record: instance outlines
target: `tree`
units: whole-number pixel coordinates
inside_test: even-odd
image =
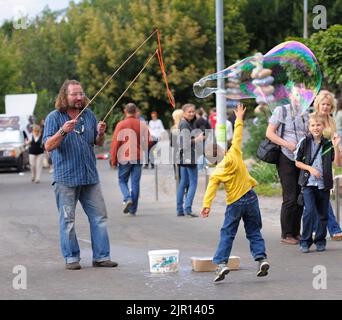
[[[297,38],[290,37],[285,40],[295,40],[303,43],[312,50],[316,57],[323,75],[323,82],[320,88],[325,88],[334,92],[338,95],[342,95],[342,25],[333,25],[325,31],[321,31],[313,34],[309,39]]]
[[[330,88],[333,91],[338,91],[341,95],[342,91],[342,25],[334,25],[325,31],[321,31],[312,35],[309,42],[312,49],[316,56],[318,60],[323,73],[326,86]]]
[[[250,50],[265,53],[281,42],[285,41],[286,37],[303,37],[303,0],[298,1],[278,0],[247,0],[246,5],[242,7],[242,19],[250,38]],[[308,30],[309,36],[317,32],[312,23],[316,15],[313,12],[313,8],[318,5],[325,6],[327,13],[327,23],[329,27],[340,22],[341,16],[342,0],[335,1],[327,0],[308,0]]]
[[[4,96],[7,94],[15,93],[16,84],[20,76],[20,72],[18,51],[16,49],[7,37],[0,30],[0,48],[1,46],[0,55],[0,113],[5,113],[4,102]]]

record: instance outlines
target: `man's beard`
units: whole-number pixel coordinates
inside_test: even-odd
[[[70,110],[71,109],[80,110],[84,109],[85,105],[83,101],[79,103],[74,103],[73,105],[69,105]]]

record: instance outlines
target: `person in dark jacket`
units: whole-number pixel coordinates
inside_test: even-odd
[[[182,106],[183,112],[183,118],[180,123],[179,127],[180,133],[180,164],[179,162],[180,170],[180,181],[177,193],[177,216],[198,217],[198,215],[192,212],[192,204],[196,192],[198,179],[197,160],[199,156],[203,153],[203,149],[202,144],[204,137],[203,132],[199,129],[196,130],[195,125],[196,118],[195,117],[195,106],[192,104],[186,104]],[[188,191],[185,196],[185,189],[188,184]],[[197,147],[202,150],[196,150]]]
[[[295,158],[295,165],[300,169],[300,173],[298,183],[303,188],[304,205],[302,233],[300,241],[300,248],[303,253],[308,253],[310,247],[314,242],[317,251],[324,251],[326,244],[327,225],[328,217],[328,211],[330,195],[330,191],[333,187],[332,163],[334,160],[334,148],[330,140],[323,137],[324,124],[324,120],[319,114],[311,114],[309,120],[309,130],[310,134],[299,142]],[[312,238],[315,214],[317,217],[317,226],[314,240]]]
[[[203,116],[204,112],[202,107],[196,111],[196,115],[195,128],[199,129],[203,132],[204,136],[208,135],[213,134],[211,127],[208,121]],[[205,158],[205,144],[203,140],[203,152],[198,159],[198,170],[201,170],[206,166],[207,162]]]
[[[41,182],[40,181],[41,172],[43,167],[44,147],[43,148],[42,134],[41,127],[38,125],[34,125],[33,128],[32,134],[32,138],[30,142],[29,153],[29,160],[32,177],[31,181],[37,183]]]

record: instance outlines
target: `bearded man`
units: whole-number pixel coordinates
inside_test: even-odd
[[[46,117],[43,140],[45,148],[51,155],[54,171],[52,184],[54,188],[59,215],[60,233],[60,247],[68,270],[81,270],[80,259],[80,252],[75,229],[75,208],[79,200],[87,216],[90,225],[91,241],[93,254],[92,263],[93,267],[117,267],[117,263],[110,260],[110,246],[106,223],[107,213],[99,182],[99,177],[96,167],[96,159],[94,151],[94,145],[103,145],[105,136],[106,125],[103,121],[98,123],[92,110],[86,109],[79,115],[89,101],[84,92],[80,83],[75,80],[66,80],[60,89],[55,105],[56,110],[53,111]]]

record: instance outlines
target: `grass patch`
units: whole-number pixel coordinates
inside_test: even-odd
[[[276,167],[274,164],[269,164],[265,162],[259,161],[255,163],[250,171],[250,175],[260,184],[265,184],[265,185],[279,182],[279,179]]]
[[[265,196],[269,197],[276,196],[281,196],[282,194],[282,189],[280,185],[272,183],[268,183],[266,184],[259,184],[254,187],[254,189],[258,196]]]
[[[338,175],[342,175],[342,167],[338,167],[334,165],[333,166],[333,170],[334,176]]]

